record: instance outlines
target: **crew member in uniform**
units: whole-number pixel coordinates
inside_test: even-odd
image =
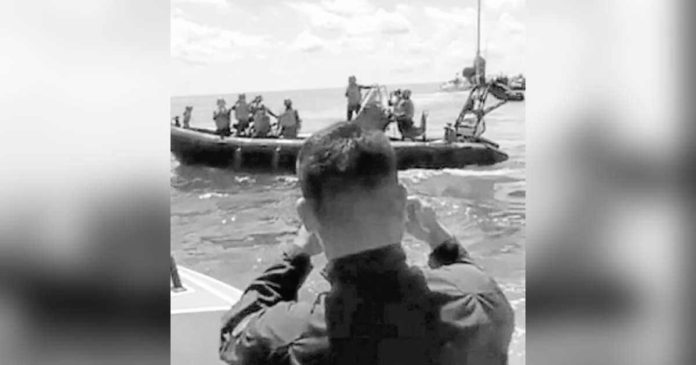
[[[218,134],[222,137],[231,136],[230,123],[230,119],[231,109],[227,109],[225,99],[221,98],[216,101],[218,108],[213,114],[213,118],[215,122],[216,126],[216,130]]]
[[[289,98],[283,101],[286,108],[284,112],[278,116],[278,127],[280,132],[279,135],[284,138],[297,138],[298,133],[301,127],[301,120],[298,113],[296,109],[293,109],[292,102]]]
[[[347,119],[348,121],[352,120],[354,113],[357,117],[357,115],[360,111],[362,99],[361,89],[369,89],[369,87],[364,86],[357,84],[356,76],[350,76],[348,80],[348,85],[346,89],[345,95],[347,99]]]

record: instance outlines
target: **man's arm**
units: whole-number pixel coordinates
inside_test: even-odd
[[[274,113],[268,108],[264,106],[264,108],[268,114],[272,116],[277,119],[278,119],[278,115],[277,115]]]
[[[507,354],[514,327],[514,313],[506,297],[493,278],[486,274],[483,269],[475,265],[464,248],[437,220],[433,209],[426,206],[416,199],[409,199],[407,229],[410,234],[429,243],[432,249],[429,259],[430,270],[425,270],[429,288],[435,295],[440,321],[448,327],[456,330],[448,333],[444,338],[446,345],[442,347],[440,357],[443,364],[468,363],[498,365],[507,364]]]
[[[296,301],[298,291],[311,270],[310,256],[316,252],[316,238],[302,230],[295,243],[287,246],[282,255],[281,259],[266,270],[247,287],[242,297],[228,312],[223,318],[221,332],[221,341],[219,351],[221,359],[232,364],[263,363],[273,349],[265,335],[267,334],[267,324],[259,324],[270,315],[278,315],[269,309],[288,303]],[[271,317],[267,322],[273,322],[280,329],[289,329],[284,327],[294,327],[293,323],[289,321],[284,322]]]

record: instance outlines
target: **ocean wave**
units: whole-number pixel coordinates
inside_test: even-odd
[[[278,176],[274,178],[275,181],[280,183],[287,184],[293,184],[298,182],[298,180],[297,176],[292,175],[288,175],[286,176]]]
[[[447,175],[461,177],[472,177],[501,176],[516,177],[524,173],[524,170],[520,168],[505,168],[481,170],[465,169],[455,169],[445,168],[447,169],[436,170],[414,169],[400,172],[400,177],[414,183],[417,183],[435,176],[440,176]]]
[[[489,170],[477,170],[455,169],[443,169],[442,171],[445,173],[456,176],[514,176],[520,173],[524,173],[523,169],[504,168],[499,169]]]
[[[523,298],[514,299],[509,301],[511,306],[512,307],[516,310],[518,310],[526,305],[526,298],[523,297]]]
[[[235,176],[234,178],[237,183],[247,183],[252,184],[256,182],[254,178],[250,176]]]
[[[207,193],[201,194],[197,197],[201,200],[205,200],[213,198],[227,197],[230,194],[223,193],[209,192],[211,193]]]

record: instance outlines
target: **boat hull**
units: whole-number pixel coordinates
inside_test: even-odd
[[[200,129],[187,129],[171,126],[171,151],[182,164],[191,165],[203,165],[244,170],[285,171],[294,172],[296,159],[304,140],[300,139],[260,139],[227,137],[222,139],[211,131]],[[484,142],[448,143],[441,141],[416,142],[412,141],[391,141],[398,157],[398,169],[420,168],[429,169],[456,168],[471,165],[490,165],[507,160],[508,156],[493,144]]]

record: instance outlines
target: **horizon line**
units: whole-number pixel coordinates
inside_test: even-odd
[[[255,94],[271,92],[291,91],[293,92],[314,90],[329,89],[342,88],[346,85],[342,85],[340,86],[331,86],[312,88],[298,88],[282,89],[254,91],[235,91],[220,93],[204,93],[186,94],[170,95],[170,98],[181,97],[204,96],[216,95],[223,94],[237,94],[241,93],[248,94]],[[393,83],[375,83],[381,85],[416,85],[425,84],[442,83],[442,81],[425,81],[423,82],[415,82]]]

